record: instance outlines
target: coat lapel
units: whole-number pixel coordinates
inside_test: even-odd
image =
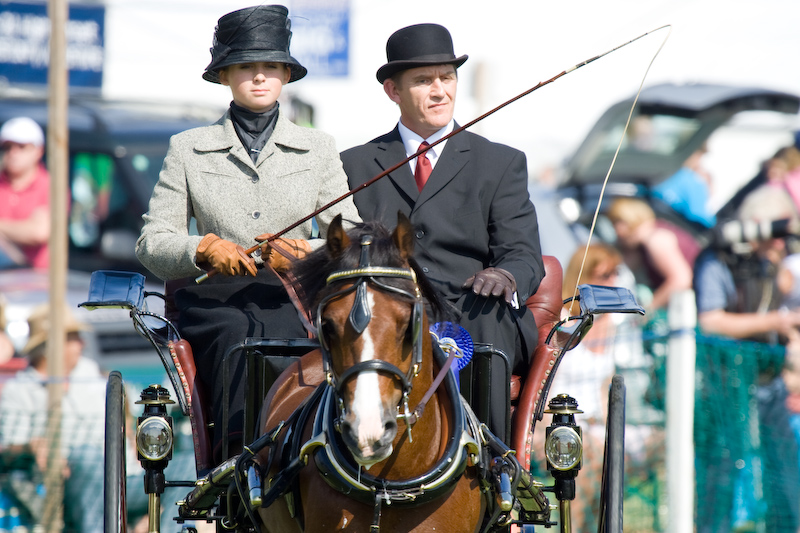
[[[384,142],[377,145],[377,149],[376,160],[383,171],[384,171],[396,165],[407,158],[404,145],[400,136],[397,126],[387,137]],[[402,191],[412,202],[416,200],[419,195],[413,175],[407,162],[387,176],[394,184],[396,188]]]
[[[309,151],[313,148],[309,143],[306,137],[295,134],[292,130],[297,128],[280,112],[279,113],[274,130],[262,151],[255,166],[260,167],[270,158],[280,151],[279,146],[285,147],[298,152]]]
[[[444,151],[440,155],[436,164],[426,184],[420,193],[415,206],[415,210],[438,193],[459,173],[469,160],[470,147],[467,136],[461,132],[448,139],[445,145]],[[456,130],[459,126],[455,124]]]

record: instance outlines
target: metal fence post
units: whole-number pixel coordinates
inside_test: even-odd
[[[686,290],[675,294],[671,297],[668,308],[668,320],[670,331],[667,360],[666,421],[666,478],[668,511],[667,533],[683,533],[694,530],[694,443],[693,439],[695,384],[696,347],[695,330],[697,319],[695,296],[693,290]]]

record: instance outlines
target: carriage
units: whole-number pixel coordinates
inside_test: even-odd
[[[330,253],[322,272],[326,280],[318,296],[314,339],[248,338],[228,349],[226,363],[237,353],[245,359],[244,451],[216,464],[212,458],[210,425],[227,421],[210,421],[208,400],[196,378],[191,349],[171,321],[169,297],[144,290],[144,277],[137,273],[102,271],[94,273],[86,309],[128,308],[136,330],[150,341],[165,367],[176,400],[164,386],[152,385],[142,390],[135,440],[148,500],[148,532],[160,532],[160,496],[166,487],[185,486],[187,496],[178,504],[178,523],[201,520],[216,524],[217,531],[434,531],[528,532],[559,526],[562,532],[571,532],[570,503],[576,498],[575,479],[581,469],[582,447],[579,404],[567,394],[558,394],[545,406],[551,382],[563,357],[580,342],[598,313],[645,313],[626,288],[580,285],[575,298],[581,310],[573,316],[561,318],[561,268],[556,258],[545,256],[546,275],[538,291],[526,302],[539,327],[539,342],[526,375],[514,376],[507,355],[489,345],[469,344],[451,324],[429,324],[425,307],[433,297],[408,262],[407,228],[400,220],[388,245],[368,234],[348,235],[335,220],[328,235]],[[121,373],[109,374],[106,403],[105,494],[105,532],[126,532],[126,407]],[[622,515],[625,387],[620,375],[610,385],[601,495],[600,531],[622,532]],[[191,421],[197,479],[167,481],[163,472],[172,455],[173,431],[168,405],[175,403]],[[539,482],[532,474],[534,432],[542,432],[550,483]],[[509,388],[504,391],[489,391],[493,358],[504,360]],[[488,429],[489,402],[503,401],[508,408],[498,436]],[[355,390],[363,375],[370,378],[372,406]],[[371,344],[383,344],[378,357],[362,357],[366,337]],[[164,315],[147,310],[150,298],[164,299]],[[230,365],[224,364],[223,380],[229,384]],[[546,414],[552,417],[545,429],[541,427]],[[223,457],[228,457],[227,443],[223,441]]]

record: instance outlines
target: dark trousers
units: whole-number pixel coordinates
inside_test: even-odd
[[[459,315],[458,322],[470,335],[474,343],[490,344],[507,355],[511,363],[512,372],[523,371],[530,363],[530,359],[538,338],[535,321],[531,312],[524,307],[518,310],[513,309],[500,298],[481,298],[470,291],[463,294],[453,303]],[[491,374],[491,395],[489,408],[490,416],[488,427],[499,439],[504,439],[506,430],[505,423],[508,406],[506,400],[506,392],[509,388],[504,361],[498,357],[492,357]]]
[[[180,313],[178,327],[181,334],[192,346],[198,377],[204,389],[211,397],[211,410],[214,423],[213,443],[216,455],[220,453],[222,434],[224,378],[224,359],[229,349],[249,337],[282,338],[306,338],[307,333],[299,319],[295,308],[278,279],[271,273],[261,270],[257,278],[216,276],[199,285],[190,286],[176,291],[175,300]],[[245,359],[240,349],[229,353],[229,385],[228,426],[229,450],[235,451],[242,438],[245,385]]]

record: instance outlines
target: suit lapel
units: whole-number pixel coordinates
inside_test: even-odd
[[[469,156],[470,148],[467,136],[461,132],[448,139],[445,145],[444,151],[440,155],[436,164],[426,184],[420,193],[414,209],[418,209],[420,206],[433,197],[440,191],[459,173],[469,160]],[[455,128],[459,128],[456,123]]]
[[[400,136],[399,131],[396,127],[387,138],[385,142],[379,144],[377,148],[376,161],[383,171],[384,171],[396,165],[407,158],[404,145]],[[396,188],[402,191],[412,202],[416,200],[419,195],[413,174],[410,169],[409,164],[405,163],[387,176],[394,184]]]

